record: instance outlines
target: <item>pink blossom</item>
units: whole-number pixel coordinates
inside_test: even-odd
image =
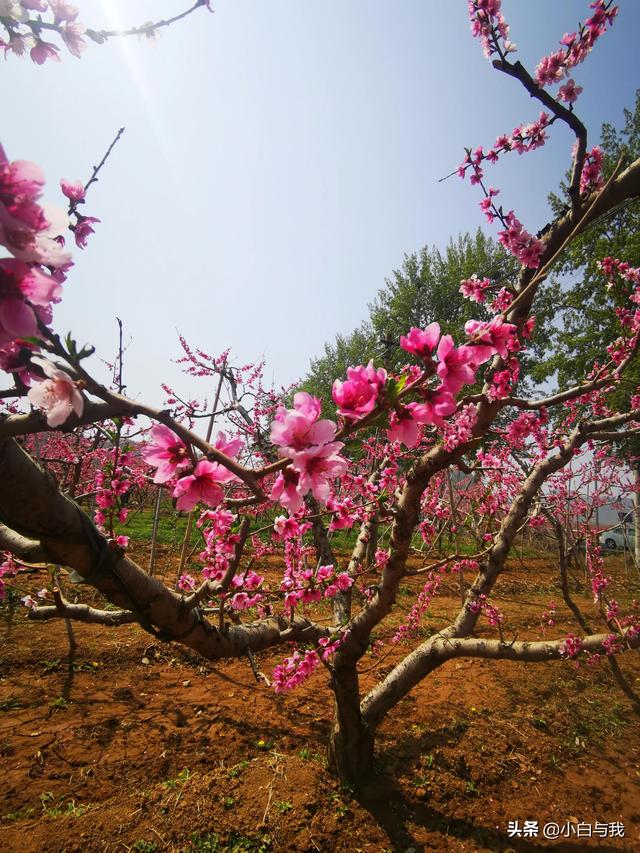
[[[426,389],[421,390],[422,403],[410,403],[407,407],[416,421],[422,424],[432,424],[438,427],[444,427],[444,418],[456,411],[457,405],[454,396],[442,386],[436,390]]]
[[[35,164],[24,161],[9,162],[4,151],[0,145],[0,244],[5,245],[17,259],[59,267],[69,263],[71,257],[62,250],[60,243],[55,239],[68,226],[68,217],[54,208],[45,208],[38,203],[44,181],[42,171]]]
[[[477,420],[477,410],[474,405],[470,404],[465,406],[457,413],[455,417],[445,423],[443,431],[443,442],[444,448],[448,451],[452,451],[461,444],[470,440],[473,436],[473,429]]]
[[[454,395],[466,384],[472,384],[475,380],[475,369],[477,362],[473,352],[473,348],[462,346],[456,350],[453,339],[450,335],[443,335],[437,349],[439,361],[437,372],[443,382],[443,390]]]
[[[299,488],[299,473],[287,467],[285,470],[278,474],[271,491],[270,498],[273,501],[279,501],[292,515],[299,511],[303,505],[303,494]]]
[[[356,518],[354,510],[353,502],[350,498],[346,498],[342,501],[335,500],[334,498],[329,498],[326,503],[327,509],[333,513],[329,526],[329,532],[341,529],[350,529],[355,522]]]
[[[82,249],[86,248],[88,236],[94,233],[93,224],[101,221],[98,218],[89,216],[79,216],[77,221],[73,228],[76,245]]]
[[[179,578],[177,584],[177,588],[185,592],[190,592],[196,589],[196,580],[192,575],[188,574],[182,574]]]
[[[325,501],[329,495],[331,479],[345,475],[347,468],[347,462],[337,454],[344,445],[340,442],[331,442],[320,446],[313,446],[301,451],[291,453],[292,467],[299,475],[298,487],[303,495],[310,491],[318,500]]]
[[[459,289],[462,294],[467,298],[478,303],[484,303],[486,300],[485,290],[490,286],[490,281],[487,277],[481,280],[474,274],[470,279],[462,280]]]
[[[545,86],[556,82],[562,79],[565,74],[566,54],[564,50],[559,50],[554,53],[541,59],[535,70],[536,72],[536,82],[541,86]]]
[[[30,34],[22,35],[14,31],[11,34],[8,42],[0,42],[0,47],[3,47],[6,59],[8,53],[11,52],[20,57],[24,55],[35,43],[34,37]]]
[[[244,442],[243,439],[238,437],[229,439],[224,431],[219,431],[214,442],[214,447],[227,456],[235,459],[244,446]]]
[[[347,369],[347,380],[343,383],[336,379],[333,385],[332,395],[340,413],[346,418],[355,420],[371,412],[375,406],[380,392],[386,382],[387,374],[384,369],[375,369],[371,360],[367,366],[351,367]]]
[[[403,406],[391,413],[389,429],[387,431],[387,436],[391,442],[397,441],[402,443],[411,448],[415,447],[418,443],[420,436],[420,423],[413,416],[411,409]]]
[[[320,664],[320,659],[315,650],[307,650],[303,656],[296,650],[293,655],[274,667],[272,674],[272,685],[276,693],[282,693],[298,686],[310,676]]]
[[[580,182],[580,192],[584,193],[596,190],[601,189],[604,184],[604,180],[602,175],[603,157],[603,150],[598,146],[596,146],[586,155],[583,167]]]
[[[583,87],[576,85],[574,80],[570,78],[564,85],[559,88],[557,97],[560,100],[571,104],[575,102],[583,90]]]
[[[60,426],[74,411],[79,417],[83,410],[83,399],[75,383],[69,375],[45,359],[34,355],[30,361],[41,367],[47,378],[34,384],[27,394],[28,398],[32,405],[46,412],[48,425],[52,427]]]
[[[274,520],[274,530],[276,534],[285,538],[290,538],[297,537],[300,533],[300,526],[297,520],[290,516],[279,515]]]
[[[85,200],[85,191],[83,183],[79,180],[73,183],[65,179],[61,179],[60,184],[63,194],[70,200],[74,202],[80,202]]]
[[[151,430],[152,442],[142,450],[142,456],[146,463],[157,468],[153,482],[158,483],[164,483],[171,479],[179,469],[189,464],[188,450],[185,444],[172,430],[161,424],[155,424]]]
[[[179,511],[191,511],[200,502],[215,507],[219,505],[225,497],[221,485],[233,478],[229,471],[217,463],[210,462],[203,458],[197,464],[192,474],[179,479],[172,493],[173,497],[177,498],[176,506]]]
[[[32,353],[37,349],[36,345],[24,340],[16,339],[5,345],[0,348],[0,370],[11,373],[15,373],[26,386],[30,386],[32,379],[39,380],[39,377],[30,370],[29,359]]]
[[[50,8],[54,16],[54,21],[56,24],[64,21],[74,21],[78,15],[78,9],[74,6],[64,0],[48,0]]]
[[[406,351],[424,359],[430,358],[436,348],[440,335],[440,327],[437,322],[433,322],[423,330],[413,327],[409,331],[408,336],[400,336],[400,346]]]
[[[560,653],[562,657],[567,658],[574,659],[578,657],[582,650],[583,643],[581,638],[571,633],[569,633],[560,645]]]
[[[535,238],[525,230],[522,224],[516,217],[514,212],[510,211],[505,218],[507,228],[497,234],[499,242],[509,251],[525,266],[531,268],[538,268],[540,261],[540,257],[546,247],[541,240]]]
[[[515,352],[519,347],[517,336],[517,327],[513,324],[507,323],[500,317],[494,317],[489,323],[473,320],[468,321],[465,325],[465,331],[471,339],[470,343],[475,344],[477,340],[480,346],[475,349],[489,350],[489,356],[495,353],[499,354],[502,358],[506,358],[509,352]]]
[[[288,410],[282,406],[277,409],[276,416],[271,427],[271,441],[281,447],[280,455],[291,456],[292,452],[298,452],[311,445],[321,445],[333,440],[336,430],[336,424],[329,420],[318,420],[321,405],[319,400],[305,392],[297,392],[294,397],[294,408]]]
[[[236,610],[245,610],[255,606],[263,599],[263,596],[259,593],[253,596],[249,596],[246,592],[238,592],[230,600],[231,607]]]
[[[211,527],[207,527],[207,533],[211,530],[216,537],[224,537],[231,529],[235,520],[234,514],[227,510],[221,509],[213,510],[208,510],[204,511],[196,523],[197,527],[202,527],[207,521]]]
[[[37,334],[37,308],[49,309],[52,302],[58,302],[61,291],[59,283],[36,267],[28,265],[16,259],[7,258],[0,260],[0,347],[19,337],[31,337]]]
[[[37,38],[35,45],[31,48],[30,53],[31,58],[36,64],[41,65],[48,59],[60,60],[57,47],[53,44]]]
[[[468,6],[471,23],[472,34],[480,39],[483,46],[484,56],[489,57],[499,51],[498,39],[503,39],[502,53],[514,51],[516,47],[507,40],[509,28],[501,12],[501,0],[469,0]]]
[[[85,26],[77,22],[70,22],[63,24],[60,28],[60,34],[67,48],[71,54],[77,58],[81,58],[81,54],[86,48],[86,43],[83,37],[86,31]]]

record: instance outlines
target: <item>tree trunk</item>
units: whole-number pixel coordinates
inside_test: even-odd
[[[366,558],[366,565],[369,567],[375,564],[375,557],[378,545],[379,521],[378,513],[373,514],[369,523],[369,539],[367,543]]]
[[[330,769],[342,777],[355,784],[369,779],[373,769],[374,733],[364,722],[361,717],[357,670],[355,661],[342,662],[337,661],[331,680],[331,686],[335,696],[335,716],[328,746],[328,760]]]
[[[640,567],[640,462],[636,462],[635,475],[635,490],[633,494],[634,520],[634,530],[635,538],[634,553],[636,568]]]

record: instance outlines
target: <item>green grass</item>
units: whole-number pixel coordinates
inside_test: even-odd
[[[162,504],[159,520],[157,540],[158,544],[165,545],[175,548],[181,546],[184,538],[188,516],[183,513],[178,514],[173,511],[170,506]],[[128,535],[133,541],[150,542],[153,528],[154,507],[147,507],[139,511],[133,511],[125,524],[119,526],[118,531]],[[190,538],[191,547],[203,540],[198,529],[193,523]]]

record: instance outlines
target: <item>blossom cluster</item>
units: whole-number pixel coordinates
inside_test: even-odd
[[[333,598],[340,592],[347,592],[353,584],[353,578],[346,572],[338,572],[333,565],[321,566],[315,570],[304,567],[287,567],[280,589],[284,594],[284,603],[287,610],[292,611],[299,604],[307,604],[316,603],[325,598]]]
[[[60,301],[62,281],[71,264],[70,255],[64,251],[62,233],[69,220],[61,211],[39,204],[45,178],[37,165],[24,161],[10,162],[0,145],[0,244],[8,249],[14,257],[0,259],[0,364],[32,385],[29,395],[30,401],[46,413],[49,426],[59,426],[73,412],[79,415],[83,412],[83,399],[71,377],[48,360],[32,355],[37,349],[33,343],[24,339],[39,336],[40,327],[51,323],[54,304]]]
[[[602,173],[603,159],[604,157],[602,149],[598,146],[594,146],[591,150],[585,157],[580,180],[580,193],[586,193],[600,189],[604,186],[604,181]]]
[[[315,671],[322,661],[328,662],[331,656],[335,653],[346,638],[347,631],[332,638],[320,638],[318,649],[309,649],[303,652],[295,650],[291,656],[285,659],[282,663],[275,666],[272,673],[272,686],[275,692],[279,694],[295,688],[308,679],[311,674]]]
[[[572,33],[566,33],[560,41],[562,47],[553,53],[542,58],[536,68],[535,78],[538,85],[543,86],[553,85],[567,76],[570,69],[583,62],[599,38],[613,22],[618,12],[618,7],[612,5],[611,0],[596,0],[590,4],[593,13],[577,31]],[[579,94],[575,89],[573,80],[569,80],[559,97],[570,104],[575,99],[574,95]]]
[[[19,567],[12,555],[8,552],[0,552],[0,574],[0,600],[4,599],[6,595],[4,577],[13,577],[17,574]]]
[[[41,38],[43,20],[47,25],[47,29],[57,33],[71,54],[79,59],[86,46],[84,38],[86,27],[77,20],[79,11],[76,7],[64,0],[0,0],[0,16],[5,18],[4,26],[7,32],[8,40],[0,39],[0,47],[4,48],[5,56],[10,52],[20,57],[28,53],[35,64],[42,65],[48,60],[60,61],[59,48],[54,44]],[[39,13],[38,17],[30,17],[30,11]],[[46,20],[46,15],[50,15],[52,20]]]
[[[55,43],[42,39],[43,31],[57,35],[70,53],[79,59],[87,46],[85,37],[100,45],[115,33],[103,30],[99,31],[87,27],[78,20],[79,9],[67,0],[0,0],[0,22],[7,34],[0,39],[0,48],[4,49],[5,58],[10,54],[22,57],[28,54],[34,63],[42,65],[49,60],[60,61],[60,49]],[[148,23],[119,34],[124,35],[136,34],[155,44],[159,35],[158,28],[166,25],[172,21],[162,21],[157,24]],[[182,17],[201,6],[212,11],[211,0],[196,0],[195,4]]]
[[[515,51],[516,46],[508,40],[509,28],[501,11],[501,0],[469,0],[468,6],[471,23],[472,36],[479,38],[482,44],[484,53],[487,58],[496,53],[503,57],[508,53]]]
[[[279,449],[280,456],[289,459],[291,464],[278,474],[271,491],[271,499],[278,501],[294,515],[302,506],[304,496],[310,492],[317,500],[326,501],[329,495],[332,480],[345,474],[347,470],[347,461],[339,455],[344,443],[334,440],[337,428],[335,423],[326,419],[320,420],[321,402],[307,392],[297,392],[294,397],[292,410],[282,406],[278,407],[271,428],[271,440]]]
[[[152,440],[143,451],[143,457],[148,464],[156,468],[154,482],[163,484],[174,481],[172,494],[176,501],[176,509],[183,511],[192,511],[198,503],[203,503],[211,507],[217,507],[224,498],[223,486],[237,480],[236,476],[223,465],[218,462],[211,462],[207,459],[201,459],[194,464],[193,459],[184,441],[170,429],[162,424],[155,424],[151,430]],[[226,433],[220,431],[213,446],[232,460],[244,445],[241,439],[227,439]],[[191,473],[178,477],[184,467],[193,467]]]
[[[464,178],[468,170],[473,171],[470,180],[472,185],[478,184],[484,176],[481,165],[484,160],[495,164],[499,159],[500,155],[507,152],[515,151],[519,154],[527,153],[543,146],[548,138],[546,130],[553,121],[546,112],[541,111],[536,121],[516,126],[510,135],[504,134],[498,136],[492,148],[485,152],[482,146],[478,147],[474,151],[468,150],[464,159],[457,169],[458,176]],[[498,191],[494,190],[490,195],[497,195]]]
[[[500,610],[493,605],[489,603],[488,598],[485,594],[480,594],[475,600],[468,603],[467,608],[472,614],[483,614],[492,627],[498,628],[504,623],[504,616]]]

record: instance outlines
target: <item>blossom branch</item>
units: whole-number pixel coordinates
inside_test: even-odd
[[[541,87],[535,81],[520,61],[512,63],[505,59],[493,60],[493,67],[502,72],[518,80],[524,87],[531,97],[537,99],[559,119],[565,122],[575,134],[577,141],[577,148],[573,160],[573,165],[569,188],[569,194],[575,209],[579,206],[579,193],[580,181],[586,153],[587,143],[587,129],[583,123],[572,110],[564,106]]]

